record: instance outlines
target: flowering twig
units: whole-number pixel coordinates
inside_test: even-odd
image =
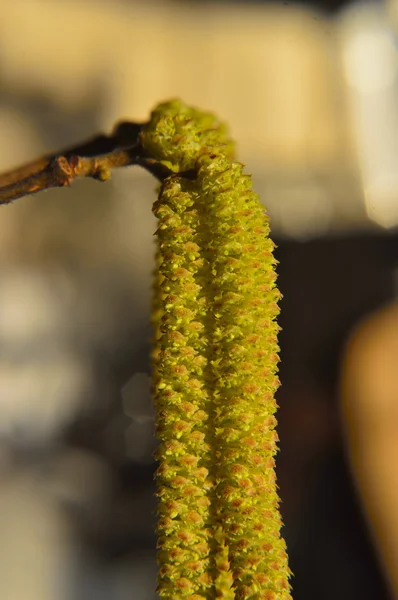
[[[154,343],[153,354],[153,389],[157,413],[156,428],[160,444],[157,452],[158,524],[159,594],[162,600],[208,600],[216,598],[227,600],[291,600],[288,559],[281,527],[274,458],[277,448],[275,392],[278,386],[278,290],[268,218],[241,164],[234,161],[233,145],[226,129],[215,117],[174,101],[157,106],[148,124],[121,123],[110,136],[100,136],[80,146],[38,161],[0,177],[0,205],[45,189],[70,185],[77,177],[91,177],[101,181],[108,180],[112,168],[140,164],[162,182],[153,211],[158,220],[157,257],[153,314]]]

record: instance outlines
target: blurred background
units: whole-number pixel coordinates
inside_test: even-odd
[[[278,393],[281,446],[278,474],[295,600],[382,600],[394,597],[394,564],[398,573],[398,536],[386,542],[374,519],[375,512],[388,522],[398,503],[396,464],[398,452],[398,382],[394,378],[398,356],[398,316],[379,322],[377,313],[398,300],[398,2],[322,0],[298,4],[292,2],[81,0],[1,0],[0,5],[0,172],[110,130],[118,120],[146,121],[154,104],[172,97],[215,112],[229,123],[240,154],[269,213],[279,261],[279,283],[282,291],[281,388]],[[72,188],[48,191],[0,209],[0,596],[11,600],[156,599],[154,464],[152,453],[156,446],[149,385],[150,307],[155,221],[150,211],[156,182],[145,172],[133,167],[114,173],[111,182],[77,181]],[[391,402],[383,402],[382,418],[377,407],[383,399],[387,351],[390,358]],[[365,453],[377,428],[378,451]],[[366,361],[362,356],[362,322],[367,332]],[[382,368],[374,369],[373,349],[377,347]],[[363,402],[360,382],[373,393]],[[397,331],[388,347],[382,333]],[[347,362],[346,384],[342,393],[341,374]],[[387,426],[391,439],[387,450],[383,445]]]

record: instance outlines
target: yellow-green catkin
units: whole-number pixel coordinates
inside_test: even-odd
[[[215,319],[213,335],[213,361],[214,376],[213,401],[217,478],[216,495],[228,547],[236,598],[262,598],[266,600],[286,600],[290,598],[289,573],[285,543],[280,534],[281,522],[276,482],[274,457],[277,447],[275,393],[279,383],[277,375],[278,353],[276,320],[280,295],[276,285],[275,260],[273,256],[273,243],[269,237],[269,223],[264,209],[253,191],[250,176],[243,174],[242,165],[230,162],[225,156],[212,157],[204,156],[199,159],[198,183],[202,190],[207,213],[208,239],[208,252],[212,255],[213,295],[212,311]]]
[[[160,465],[157,473],[159,502],[158,540],[160,569],[159,586],[160,596],[166,598],[207,598],[212,586],[210,556],[210,502],[209,491],[212,485],[209,471],[210,453],[208,426],[210,397],[205,375],[207,360],[207,340],[205,335],[206,297],[203,293],[200,274],[204,266],[197,240],[198,218],[191,192],[184,190],[184,181],[170,177],[163,186],[159,201],[155,203],[154,212],[159,219],[158,242],[157,286],[161,305],[155,322],[157,342],[155,382],[155,399],[157,410],[157,434],[161,441],[158,453]]]
[[[153,211],[159,220],[156,287],[154,383],[157,412],[157,432],[160,439],[158,476],[159,516],[158,528],[160,573],[159,592],[162,598],[207,598],[285,600],[290,598],[289,573],[285,544],[280,534],[281,524],[274,465],[277,442],[274,395],[278,385],[277,318],[279,293],[276,287],[275,262],[267,215],[240,164],[232,161],[232,146],[225,127],[212,117],[175,101],[157,107],[141,137],[147,153],[175,173],[164,181]],[[183,178],[188,171],[190,179]]]

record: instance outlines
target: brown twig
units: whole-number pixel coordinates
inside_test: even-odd
[[[131,165],[137,165],[142,166],[161,181],[171,174],[171,171],[146,154],[140,142],[140,133],[144,125],[124,122],[118,125],[110,136],[102,135],[96,137],[83,144],[53,155],[46,156],[36,161],[0,176],[0,204],[7,204],[26,195],[30,195],[49,188],[69,186],[77,177],[89,177],[102,181],[109,179],[111,173],[111,169]]]

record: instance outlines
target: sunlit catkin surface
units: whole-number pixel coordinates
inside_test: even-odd
[[[154,318],[156,354],[154,358],[157,429],[161,442],[158,453],[159,537],[159,592],[162,597],[212,598],[216,594],[229,598],[231,584],[236,598],[290,599],[289,571],[284,540],[280,536],[281,522],[274,467],[277,440],[274,395],[279,383],[276,375],[278,359],[277,332],[278,292],[267,216],[240,164],[230,161],[231,145],[224,129],[215,118],[191,109],[177,101],[162,105],[152,114],[151,123],[143,135],[144,146],[152,155],[175,172],[162,185],[154,211],[158,219],[158,267],[155,286],[156,299]],[[182,173],[196,168],[196,176],[186,179]]]
[[[237,598],[290,599],[288,579],[290,574],[284,540],[280,537],[281,521],[275,475],[274,457],[277,447],[276,420],[274,416],[276,405],[274,395],[279,384],[276,374],[278,361],[277,323],[279,292],[276,286],[275,260],[273,256],[273,244],[269,237],[268,219],[258,197],[252,190],[251,177],[244,175],[241,164],[229,162],[224,156],[216,158],[206,156],[198,161],[200,165],[198,181],[203,197],[209,238],[207,248],[213,277],[211,310],[214,321],[212,366],[214,374],[213,403],[215,436],[216,496],[220,522],[225,532]]]

